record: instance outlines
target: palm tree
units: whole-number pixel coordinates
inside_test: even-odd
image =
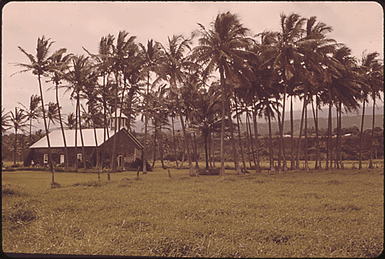
[[[29,127],[29,140],[30,146],[32,143],[32,121],[38,119],[40,115],[40,110],[39,103],[41,100],[40,101],[40,96],[36,95],[31,95],[30,99],[29,108],[25,107],[23,104],[19,103],[20,104],[23,106],[24,110],[25,111],[30,124]]]
[[[19,50],[27,56],[31,64],[27,64],[19,63],[15,65],[20,66],[26,68],[20,72],[32,71],[33,75],[37,75],[41,100],[41,109],[42,109],[44,125],[46,133],[47,140],[50,169],[52,173],[52,183],[54,183],[54,169],[53,165],[51,148],[50,144],[49,133],[47,125],[45,110],[44,108],[43,91],[41,83],[41,76],[47,76],[49,71],[52,69],[51,61],[48,55],[50,47],[54,43],[49,39],[47,39],[43,36],[37,40],[36,57],[28,53],[22,48],[18,46]]]
[[[147,168],[146,164],[147,152],[148,122],[148,109],[149,101],[148,103],[149,90],[151,84],[150,81],[150,74],[153,70],[155,73],[159,61],[160,53],[159,51],[160,45],[158,42],[154,42],[152,39],[147,41],[147,47],[140,43],[139,42],[139,46],[141,51],[142,59],[144,62],[143,73],[146,73],[146,91],[144,95],[145,103],[146,107],[145,108],[145,123],[144,127],[145,127],[143,158],[143,174],[147,174]],[[174,144],[174,137],[173,142]]]
[[[245,37],[249,29],[244,27],[236,15],[228,12],[217,15],[212,27],[209,31],[201,24],[198,23],[202,37],[199,40],[199,46],[195,47],[193,57],[200,63],[207,65],[203,72],[204,81],[214,70],[219,70],[222,99],[222,114],[221,137],[221,175],[225,175],[224,162],[224,144],[225,124],[226,106],[229,106],[228,97],[229,99],[228,90],[229,86],[225,82],[235,77],[241,75],[244,68],[245,58],[247,54],[246,49],[251,40]],[[235,142],[232,123],[230,123],[230,132],[232,144],[235,167],[237,174],[242,174],[238,162],[237,153],[235,149]],[[230,115],[229,120],[232,120]]]
[[[116,40],[116,45],[112,44],[111,46],[112,50],[111,57],[111,69],[115,76],[114,102],[115,125],[114,126],[114,134],[116,134],[118,126],[117,114],[118,98],[118,94],[120,90],[122,81],[122,73],[124,69],[124,65],[127,54],[128,49],[133,43],[136,37],[132,36],[126,40],[127,35],[128,37],[128,32],[124,31],[119,31],[118,36]],[[111,159],[111,171],[112,173],[116,172],[117,160],[116,161],[117,153],[117,139],[118,138],[114,137],[113,142],[113,147]],[[110,175],[109,170],[107,176],[110,181]]]
[[[365,78],[370,88],[371,95],[373,102],[373,109],[372,128],[370,144],[371,150],[370,148],[369,168],[373,168],[373,161],[372,163],[373,155],[374,130],[375,120],[375,115],[376,99],[381,98],[380,91],[383,91],[384,84],[383,63],[378,59],[379,53],[374,52],[368,54],[364,60]]]
[[[298,52],[304,55],[303,64],[300,70],[299,81],[297,88],[297,92],[303,92],[304,111],[305,119],[305,147],[307,147],[307,105],[311,102],[313,109],[313,114],[314,114],[313,99],[313,95],[316,95],[318,90],[318,85],[324,80],[322,64],[323,66],[325,64],[324,59],[334,50],[335,40],[326,38],[326,33],[332,31],[332,28],[321,22],[316,23],[316,17],[313,16],[306,20],[306,28],[305,35],[299,43]],[[316,157],[315,168],[318,168],[317,160],[318,162],[318,127],[316,118],[314,116],[316,131]],[[305,170],[309,169],[308,164],[307,149],[305,149]],[[298,146],[300,146],[300,138],[299,142]]]
[[[280,133],[281,137],[280,140],[283,157],[283,169],[287,170],[283,137],[283,133],[285,117],[285,112],[287,88],[292,86],[295,74],[302,61],[302,57],[298,50],[298,43],[302,38],[303,25],[305,21],[305,18],[301,18],[299,15],[294,13],[287,16],[281,12],[280,16],[281,20],[281,29],[277,36],[277,41],[275,44],[275,52],[272,56],[274,60],[272,68],[280,74],[283,81],[283,93],[282,118],[280,126]],[[280,168],[279,163],[278,166]]]
[[[18,130],[23,129],[26,125],[27,127],[27,116],[24,111],[23,109],[18,109],[16,106],[15,108],[15,112],[10,111],[10,120],[13,125],[15,131],[14,148],[14,164],[16,164],[17,150],[17,136]]]
[[[50,123],[54,124],[59,121],[60,121],[59,114],[59,106],[58,108],[57,103],[51,102],[50,101],[47,105],[47,112],[48,124],[48,128],[49,130]]]
[[[190,49],[191,39],[186,39],[180,35],[173,35],[173,37],[168,39],[168,43],[167,47],[161,46],[163,53],[161,60],[161,67],[159,71],[161,78],[165,79],[169,82],[170,86],[170,98],[175,101],[180,120],[182,127],[183,134],[189,165],[189,176],[195,176],[195,171],[192,163],[190,151],[186,129],[185,122],[183,118],[178,89],[178,83],[182,85],[185,81],[186,75],[185,70],[191,67],[191,62],[185,57],[185,53],[186,49]]]
[[[93,68],[90,61],[89,62],[89,57],[84,57],[84,55],[77,55],[71,57],[72,65],[70,70],[66,73],[64,78],[69,84],[66,91],[71,91],[71,98],[76,98],[75,117],[75,154],[77,157],[77,129],[79,124],[82,147],[82,155],[83,165],[85,169],[86,167],[83,136],[82,133],[82,129],[80,111],[80,102],[81,96],[84,90],[88,85],[90,80],[95,76],[92,72]],[[79,169],[75,160],[75,170]]]
[[[66,171],[70,170],[69,169],[69,160],[68,151],[65,133],[64,134],[64,129],[61,112],[61,109],[59,101],[59,86],[64,76],[64,73],[68,70],[68,66],[70,59],[72,56],[72,54],[63,55],[66,51],[66,49],[62,48],[54,53],[52,56],[51,61],[52,59],[52,64],[55,68],[51,76],[51,81],[54,83],[55,87],[56,104],[58,108],[58,114],[59,120],[65,151]]]
[[[2,108],[2,114],[1,118],[2,126],[2,134],[4,134],[11,126],[10,122],[10,117],[9,112],[5,112],[5,110],[6,109]]]
[[[72,111],[69,115],[68,113],[67,119],[67,123],[66,121],[65,123],[69,129],[73,129],[75,127],[76,121],[75,115]]]
[[[197,97],[194,102],[191,103],[194,105],[194,111],[192,117],[192,126],[200,131],[203,137],[205,145],[205,153],[206,169],[210,168],[209,167],[208,146],[208,139],[211,133],[217,131],[220,127],[221,122],[218,115],[219,115],[221,110],[220,103],[220,95],[218,91],[218,84],[212,84],[210,88],[207,90],[204,88],[201,89],[199,94],[195,95]]]

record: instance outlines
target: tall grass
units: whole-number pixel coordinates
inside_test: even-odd
[[[218,257],[376,257],[383,251],[384,225],[384,180],[383,169],[314,171],[306,173],[301,171],[270,175],[263,173],[237,176],[231,170],[225,177],[213,176],[188,177],[187,170],[171,170],[171,179],[166,170],[157,169],[137,178],[135,171],[112,174],[113,181],[97,181],[97,174],[56,173],[56,178],[60,188],[50,188],[50,172],[31,172],[19,171],[2,173],[2,244],[4,253],[72,254],[95,255]],[[103,173],[102,179],[107,179]]]

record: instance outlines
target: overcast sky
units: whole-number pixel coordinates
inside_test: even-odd
[[[11,2],[3,6],[2,13],[2,107],[7,111],[13,109],[20,102],[28,106],[30,95],[39,93],[36,76],[29,72],[10,76],[21,69],[13,63],[28,63],[28,58],[17,48],[20,46],[30,53],[36,55],[36,40],[43,35],[47,38],[51,38],[55,43],[51,46],[52,51],[63,47],[67,48],[67,53],[86,54],[81,47],[87,48],[91,53],[96,53],[100,38],[109,34],[117,35],[120,30],[126,30],[129,34],[137,37],[136,42],[145,44],[150,38],[165,44],[168,37],[177,34],[181,34],[187,37],[190,33],[198,28],[197,22],[202,23],[207,29],[218,14],[229,11],[238,15],[242,23],[252,31],[250,37],[265,30],[280,30],[280,13],[290,14],[294,12],[306,18],[316,16],[318,21],[325,23],[333,27],[333,32],[329,36],[351,48],[353,55],[360,59],[364,50],[369,52],[377,51],[383,59],[383,9],[377,2],[243,2],[112,2],[85,2]],[[74,111],[74,107],[67,94],[60,98],[65,114]],[[54,100],[54,91],[44,91],[45,104]],[[52,83],[44,83],[44,89],[51,87]],[[295,109],[300,109],[300,103],[296,102]]]

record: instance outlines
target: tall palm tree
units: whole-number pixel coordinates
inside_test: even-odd
[[[313,95],[317,95],[318,86],[324,79],[323,70],[322,66],[326,63],[324,61],[328,54],[333,53],[335,46],[335,40],[326,38],[326,33],[332,31],[332,28],[321,22],[316,23],[317,17],[313,16],[306,20],[305,36],[299,41],[298,51],[303,54],[303,65],[299,72],[299,84],[296,88],[300,88],[304,95],[303,102],[304,100],[305,130],[305,148],[307,145],[307,107],[310,102],[313,106]],[[316,157],[315,168],[318,168],[318,150],[319,146],[318,139],[318,125],[315,117],[314,117],[316,129]],[[307,153],[307,149],[305,149],[305,169],[309,170]]]
[[[199,40],[199,45],[195,47],[193,57],[200,63],[207,65],[203,72],[203,80],[215,70],[219,70],[222,99],[222,114],[221,137],[221,175],[225,175],[224,162],[224,142],[225,126],[226,106],[229,107],[229,96],[228,91],[229,85],[225,82],[243,73],[245,57],[247,54],[246,49],[250,43],[250,39],[246,38],[246,34],[250,30],[242,25],[237,15],[226,12],[218,15],[212,24],[211,29],[207,30],[203,25],[198,23],[200,27],[201,38]],[[232,123],[230,123],[230,132],[233,149],[235,168],[237,174],[242,174],[238,162],[237,153],[235,149],[235,142]]]
[[[118,98],[122,82],[122,74],[124,69],[124,65],[127,54],[128,49],[133,43],[136,37],[132,36],[127,39],[125,38],[128,36],[128,32],[124,31],[119,31],[118,36],[116,40],[116,44],[111,45],[112,50],[111,59],[111,70],[115,77],[114,102],[114,108],[113,108],[115,116],[114,134],[116,134],[118,126],[117,114]],[[116,172],[117,161],[116,156],[117,158],[117,139],[118,138],[114,137],[113,142],[113,146],[111,160],[111,173]],[[107,176],[110,181],[110,175],[109,170]]]
[[[27,56],[31,64],[27,64],[19,63],[15,65],[20,66],[26,68],[20,72],[32,71],[33,75],[37,75],[41,100],[41,109],[42,109],[44,125],[46,133],[47,140],[50,169],[52,173],[52,183],[54,183],[54,169],[53,165],[51,148],[50,143],[48,127],[47,126],[46,115],[44,107],[43,91],[41,81],[41,76],[48,76],[48,72],[52,69],[51,61],[48,55],[50,48],[53,43],[50,39],[47,39],[43,36],[37,40],[36,57],[28,53],[22,48],[18,46],[19,50]]]
[[[65,75],[64,80],[66,80],[69,84],[66,91],[71,91],[71,98],[76,98],[75,115],[75,154],[77,157],[77,130],[79,125],[80,130],[80,134],[82,146],[82,155],[83,165],[86,169],[84,146],[84,142],[83,140],[82,129],[80,111],[80,102],[81,96],[84,90],[89,83],[90,78],[94,77],[92,64],[89,59],[90,58],[83,55],[77,55],[71,57],[72,64],[69,71]],[[75,170],[78,169],[76,157],[75,162]]]
[[[58,114],[60,126],[61,129],[64,146],[65,152],[65,157],[66,171],[70,170],[69,169],[69,160],[68,151],[65,133],[64,132],[64,128],[62,118],[61,109],[59,101],[59,85],[60,85],[65,73],[66,73],[68,69],[68,65],[72,56],[72,54],[63,55],[66,51],[66,49],[62,48],[55,52],[54,53],[51,58],[52,64],[52,65],[56,68],[52,71],[51,80],[54,84],[55,90],[56,104],[58,108]]]
[[[27,126],[27,118],[28,118],[23,109],[18,109],[16,106],[15,108],[15,112],[10,111],[10,120],[14,128],[15,133],[14,146],[14,164],[16,164],[17,152],[17,136],[18,130],[20,130]]]
[[[175,100],[176,106],[179,116],[180,122],[181,122],[184,139],[189,165],[189,176],[195,176],[195,171],[192,163],[188,138],[185,123],[182,112],[178,88],[178,84],[180,85],[184,83],[186,79],[186,69],[191,68],[191,62],[186,59],[185,53],[186,49],[190,49],[191,39],[186,39],[180,35],[173,35],[172,38],[168,38],[168,43],[166,47],[162,45],[161,46],[163,53],[161,60],[161,67],[159,72],[162,78],[167,80],[170,85],[170,98]]]
[[[156,72],[156,69],[159,62],[160,53],[159,49],[161,45],[157,42],[155,42],[151,39],[152,40],[148,40],[147,45],[145,46],[139,42],[139,46],[141,51],[142,59],[144,62],[143,69],[143,73],[146,73],[146,90],[144,96],[146,106],[145,109],[145,123],[144,127],[145,127],[143,158],[143,174],[147,174],[146,158],[147,160],[147,148],[148,126],[148,118],[149,106],[148,99],[150,88],[151,83],[150,82],[151,72]],[[174,137],[173,140],[174,143]]]
[[[31,95],[30,99],[29,108],[25,107],[23,104],[19,103],[20,104],[23,106],[24,110],[26,113],[30,124],[29,127],[29,143],[31,146],[32,142],[32,121],[38,119],[40,115],[40,109],[39,104],[41,100],[40,101],[40,96],[36,95]]]
[[[273,69],[279,73],[283,81],[283,93],[282,118],[280,126],[280,140],[283,157],[283,169],[287,170],[284,144],[283,139],[283,133],[285,118],[285,113],[287,89],[288,87],[292,87],[292,79],[295,79],[296,70],[300,67],[302,61],[302,57],[298,51],[298,42],[302,39],[303,29],[303,25],[305,21],[305,18],[301,18],[300,15],[293,13],[288,16],[282,13],[280,14],[281,22],[281,26],[280,31],[277,35],[277,41],[275,44],[275,52],[272,56],[274,60],[273,65]],[[280,165],[278,165],[279,169]]]
[[[373,101],[372,124],[372,130],[371,134],[370,147],[369,168],[373,168],[373,161],[372,163],[373,155],[374,130],[375,120],[375,115],[376,99],[381,97],[380,92],[383,92],[384,84],[384,69],[382,61],[378,59],[379,53],[374,51],[373,53],[369,53],[364,61],[365,73],[365,78],[370,88],[371,96]]]

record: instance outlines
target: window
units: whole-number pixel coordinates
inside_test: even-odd
[[[77,159],[81,162],[82,162],[82,153],[78,153],[77,155]]]
[[[43,162],[44,164],[48,164],[48,154],[44,154],[43,158]]]
[[[118,165],[116,166],[121,167],[123,163],[122,164],[123,160],[123,156],[122,155],[118,155],[117,159]]]
[[[60,156],[60,164],[64,164],[65,161],[65,157],[62,153]]]

